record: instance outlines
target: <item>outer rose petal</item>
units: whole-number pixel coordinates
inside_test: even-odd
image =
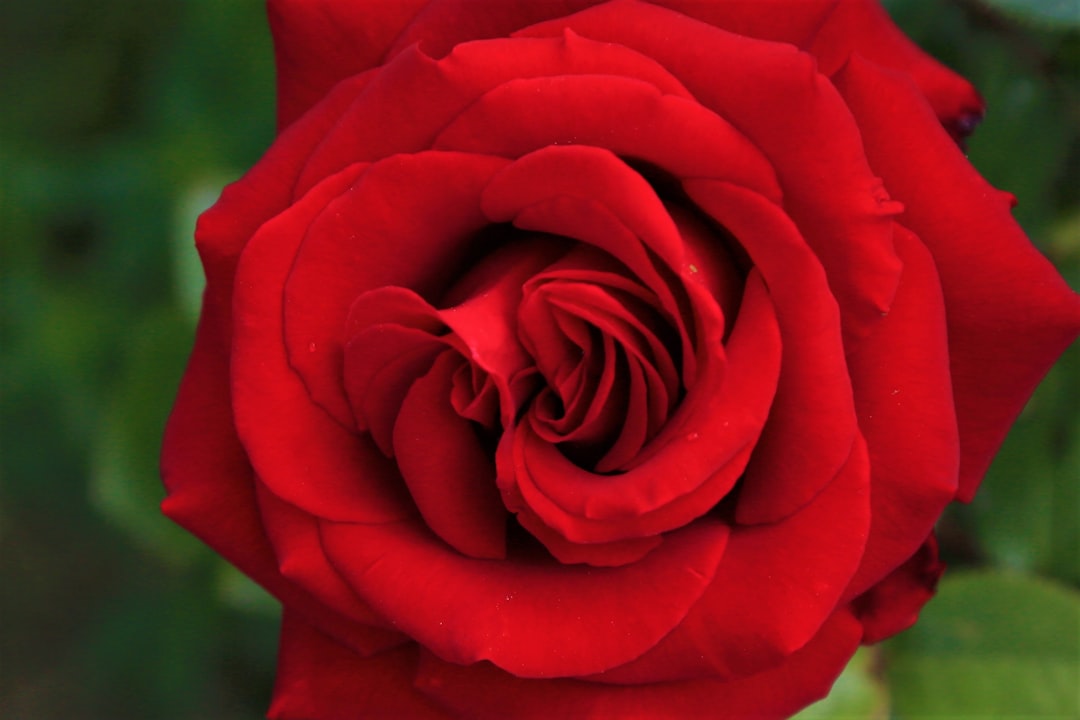
[[[274,39],[277,70],[278,124],[279,133],[325,96],[337,82],[380,64],[390,46],[427,0],[401,0],[370,2],[347,2],[340,0],[267,0],[268,15]]]
[[[208,293],[219,295],[222,299],[231,297],[233,276],[240,252],[252,236],[263,223],[285,209],[296,199],[295,184],[307,158],[350,104],[354,95],[367,84],[365,78],[354,78],[338,86],[314,108],[280,135],[257,164],[239,180],[226,187],[218,201],[198,219],[195,236],[196,243],[207,277]]]
[[[596,42],[560,32],[556,38],[513,38],[470,43],[456,47],[452,54],[436,62],[413,45],[378,71],[332,131],[327,133],[302,174],[300,188],[307,188],[352,161],[384,158],[397,153],[419,152],[431,148],[436,135],[481,95],[506,82],[553,75],[611,75],[631,77],[651,83],[665,93],[688,97],[686,90],[655,60],[617,44]]]
[[[602,0],[549,0],[525,2],[507,2],[500,0],[429,0],[425,8],[399,37],[391,50],[391,56],[418,42],[423,51],[434,57],[444,57],[457,45],[470,40],[503,37],[524,26],[573,13]]]
[[[897,247],[906,267],[891,312],[872,334],[848,353],[860,426],[869,447],[871,467],[871,529],[866,554],[847,597],[860,593],[906,559],[922,543],[948,503],[956,496],[959,467],[959,443],[949,366],[946,327],[946,311],[935,267],[927,249],[910,231],[898,226],[896,230]]]
[[[571,679],[543,681],[521,680],[486,663],[465,667],[444,663],[426,653],[421,655],[417,688],[444,706],[472,720],[548,720],[555,717],[570,720],[686,720],[690,719],[735,720],[781,720],[823,696],[856,649],[862,629],[846,609],[835,612],[810,643],[770,670],[739,680],[725,681],[703,680],[628,686],[605,686]]]
[[[896,198],[905,204],[904,224],[912,229],[931,251],[940,276],[948,315],[948,338],[961,445],[959,500],[970,500],[1008,430],[1043,375],[1080,332],[1080,300],[1011,217],[1009,199],[984,181],[943,131],[909,80],[855,56],[834,79],[860,123],[868,157]]]
[[[395,470],[374,448],[373,444],[357,438],[313,404],[298,376],[289,368],[283,341],[282,287],[307,226],[332,198],[345,190],[360,172],[355,166],[327,179],[285,212],[263,225],[245,248],[237,273],[237,293],[234,299],[234,341],[231,357],[232,396],[237,432],[263,485],[283,499],[316,516],[367,522],[388,522],[413,515],[416,511],[400,484]],[[289,422],[271,421],[286,416]]]
[[[412,687],[419,651],[414,644],[364,658],[323,634],[287,609],[283,615],[276,682],[268,717],[277,720],[356,720],[360,718],[399,718],[411,720],[449,720],[455,716],[444,712]]]
[[[421,523],[376,525],[323,523],[321,533],[329,559],[358,593],[399,628],[444,659],[465,665],[486,659],[524,678],[594,674],[638,657],[676,626],[707,588],[724,551],[729,529],[720,522],[704,520],[666,536],[664,543],[636,563],[616,568],[568,567],[546,557],[514,558],[505,563],[464,557],[433,536]]]
[[[823,25],[827,24],[837,5],[847,0],[770,0],[766,2],[742,1],[703,2],[699,0],[651,0],[655,5],[660,5],[736,34],[767,40],[789,43],[805,49]]]
[[[823,73],[831,74],[841,67],[852,54],[856,53],[881,65],[905,73],[914,81],[943,124],[957,136],[968,135],[983,114],[984,101],[969,82],[922,51],[893,23],[877,0],[844,0],[835,4],[835,8],[814,38],[808,49],[817,57]]]
[[[389,628],[389,624],[362,601],[329,563],[320,543],[317,520],[278,498],[261,486],[256,485],[256,500],[263,527],[273,549],[279,570],[283,576],[310,594],[329,609],[352,621],[356,627],[356,632],[335,637],[365,655],[402,644],[408,641],[407,637]]]
[[[234,430],[228,390],[228,356],[221,345],[221,335],[216,331],[220,310],[211,303],[205,305],[190,363],[181,385],[179,395],[166,429],[162,458],[162,472],[168,496],[161,506],[165,514],[197,536],[308,621],[358,650],[371,651],[386,647],[386,636],[378,637],[324,605],[321,601],[282,576],[278,569],[278,560],[264,530],[255,493],[253,473]]]
[[[483,95],[439,134],[434,143],[435,148],[519,157],[550,145],[584,145],[608,149],[620,156],[650,163],[679,178],[704,177],[726,180],[749,187],[779,202],[780,194],[774,170],[760,151],[721,117],[690,98],[666,93],[642,79],[596,74],[521,79],[505,83]],[[567,43],[588,43],[567,31]]]
[[[432,57],[443,57],[460,42],[508,35],[519,29],[550,18],[562,17],[595,4],[600,0],[546,0],[540,3],[487,2],[478,13],[476,0],[398,0],[394,2],[345,2],[341,0],[269,0],[268,7],[277,63],[279,128],[285,128],[326,94],[335,83],[376,66],[417,42]],[[741,2],[704,3],[699,0],[655,0],[660,5],[720,28],[748,37],[790,43],[815,55],[828,75],[841,65],[855,51],[881,64],[910,74],[944,123],[959,130],[982,114],[982,101],[971,85],[917,48],[892,22],[878,3],[867,0],[790,0],[784,4]]]
[[[875,643],[913,626],[922,607],[933,595],[938,581],[946,566],[938,560],[938,548],[936,539],[932,534],[913,556],[865,594],[858,598],[851,604],[864,627],[863,643]]]
[[[723,559],[710,586],[678,627],[641,658],[595,678],[606,682],[631,684],[708,677],[728,679],[747,676],[778,664],[809,641],[834,610],[862,556],[870,522],[869,471],[865,447],[860,438],[841,474],[805,508],[775,525],[735,526]]]

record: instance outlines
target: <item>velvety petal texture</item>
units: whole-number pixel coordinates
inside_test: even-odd
[[[284,606],[277,680],[268,716],[281,719],[426,718],[786,718],[825,694],[859,643],[877,642],[913,624],[942,574],[933,527],[952,499],[970,500],[1000,441],[1043,374],[1080,330],[1080,301],[1010,219],[1008,197],[988,187],[956,147],[984,112],[972,86],[910,44],[874,0],[795,0],[705,3],[692,0],[268,0],[278,68],[278,136],[261,161],[200,218],[195,238],[208,277],[201,321],[163,446],[164,511],[273,593]]]

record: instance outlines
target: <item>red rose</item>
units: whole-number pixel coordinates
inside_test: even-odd
[[[277,44],[281,133],[263,159],[201,218],[196,237],[209,280],[196,344],[164,442],[165,511],[274,593],[285,607],[273,718],[516,717],[541,718],[784,717],[823,695],[860,642],[874,642],[912,623],[941,573],[931,529],[949,501],[970,499],[995,450],[1037,382],[1080,329],[1080,303],[1010,217],[1010,198],[985,184],[950,138],[972,128],[982,102],[966,82],[924,56],[869,2],[546,1],[542,2],[271,0],[270,17]]]

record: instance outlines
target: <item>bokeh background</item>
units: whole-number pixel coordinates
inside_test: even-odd
[[[263,717],[272,684],[278,609],[267,595],[160,516],[157,454],[160,436],[192,339],[202,281],[191,238],[196,215],[262,154],[274,135],[272,50],[260,1],[250,0],[6,0],[0,4],[0,718],[15,720],[231,720]],[[1017,424],[974,504],[952,510],[939,528],[950,570],[918,627],[891,641],[860,652],[829,699],[804,713],[812,718],[1080,717],[1080,352],[1074,347],[1047,379]],[[989,101],[990,113],[969,144],[971,161],[995,184],[1018,195],[1017,218],[1075,288],[1080,286],[1080,3],[1073,0],[893,0],[887,4],[897,21],[923,46],[974,81]]]

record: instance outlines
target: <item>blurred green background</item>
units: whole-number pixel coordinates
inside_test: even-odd
[[[258,158],[273,137],[274,121],[271,47],[260,1],[244,0],[8,0],[0,4],[0,718],[18,720],[258,718],[266,708],[273,676],[277,609],[265,594],[160,516],[157,453],[160,436],[192,338],[202,280],[190,237],[197,213]],[[950,571],[916,629],[859,655],[828,700],[804,712],[812,718],[965,717],[1080,717],[1080,353],[1075,346],[1053,372],[1022,416],[973,506],[954,508],[941,525]],[[1080,10],[1075,0],[894,0],[887,5],[904,28],[927,49],[977,83],[991,110],[969,145],[971,159],[993,183],[1019,196],[1018,218],[1075,287],[1080,287]]]

